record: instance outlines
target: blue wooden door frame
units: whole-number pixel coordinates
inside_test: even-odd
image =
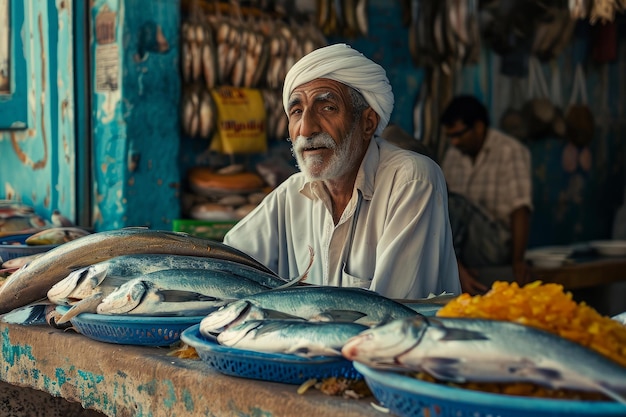
[[[22,27],[24,22],[24,2],[21,0],[10,0],[9,5],[10,27],[9,51],[10,61],[10,94],[0,94],[0,129],[5,130],[22,130],[28,128],[27,105],[27,74],[26,57],[24,56],[23,35]]]

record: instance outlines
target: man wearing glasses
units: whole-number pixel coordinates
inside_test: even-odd
[[[529,232],[530,215],[532,208],[531,158],[529,150],[516,139],[490,127],[488,112],[484,105],[473,96],[463,95],[454,98],[443,112],[440,120],[450,145],[443,158],[442,167],[449,188],[449,209],[460,280],[464,291],[473,294],[484,292],[487,288],[477,280],[476,269],[491,266],[512,265],[515,281],[522,285],[530,280],[529,270],[524,258]]]

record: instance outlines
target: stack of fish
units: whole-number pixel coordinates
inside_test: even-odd
[[[67,242],[90,233],[88,230],[77,226],[58,211],[54,210],[49,221],[37,214],[32,206],[13,200],[0,200],[0,276],[5,277],[53,246]]]
[[[155,315],[187,314],[187,311],[205,311],[227,300],[236,299],[260,290],[283,285],[287,282],[249,256],[227,245],[181,233],[137,228],[126,228],[112,231],[94,233],[63,244],[34,259],[11,275],[0,288],[0,313],[6,313],[44,298],[50,294],[53,300],[63,304],[72,304],[82,300],[88,300],[73,312],[91,311],[103,302],[102,313],[113,313]],[[123,296],[128,305],[120,305],[117,296]],[[139,254],[146,255],[142,257],[132,257]],[[153,302],[149,308],[144,306]]]
[[[203,315],[227,302],[287,284],[287,282],[274,275],[246,265],[226,259],[168,254],[132,254],[118,256],[75,271],[53,286],[47,293],[48,299],[57,305],[67,305],[72,307],[64,314],[56,320],[56,324],[64,324],[80,313],[123,314],[150,316],[192,316]]]
[[[227,346],[268,353],[289,353],[307,357],[320,356],[341,356],[341,349],[346,341],[372,326],[394,319],[415,316],[417,312],[405,305],[365,289],[327,286],[298,286],[257,293],[229,303],[217,310],[208,314],[201,322],[199,328],[201,335],[208,338],[215,337],[219,343]]]
[[[79,238],[92,233],[83,228],[72,226],[60,226],[47,228],[26,237],[23,242],[31,248],[21,247],[21,249],[30,249],[24,252],[28,254],[21,255],[21,253],[3,262],[0,256],[0,274],[4,275],[12,273],[34,259],[40,256],[52,246],[59,245]],[[5,239],[11,239],[10,236]]]

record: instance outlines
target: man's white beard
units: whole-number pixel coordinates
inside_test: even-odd
[[[338,146],[328,133],[322,133],[310,138],[303,136],[298,136],[293,143],[292,151],[297,161],[298,168],[305,174],[308,181],[317,180],[326,180],[338,178],[345,174],[353,168],[353,164],[357,163],[360,154],[357,150],[354,133],[356,130],[356,124]],[[303,157],[302,152],[305,149],[318,148],[323,147],[333,150],[331,157],[325,161],[321,155],[316,155]]]

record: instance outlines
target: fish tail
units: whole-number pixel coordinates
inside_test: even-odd
[[[100,292],[86,298],[75,304],[56,321],[57,324],[63,324],[69,322],[73,318],[79,314],[84,313],[96,313],[97,306],[104,297],[103,293]]]
[[[274,290],[287,288],[295,285],[303,281],[307,278],[309,272],[313,264],[314,254],[313,248],[309,245],[310,258],[310,262],[305,272],[301,275],[280,286],[273,288]]]

